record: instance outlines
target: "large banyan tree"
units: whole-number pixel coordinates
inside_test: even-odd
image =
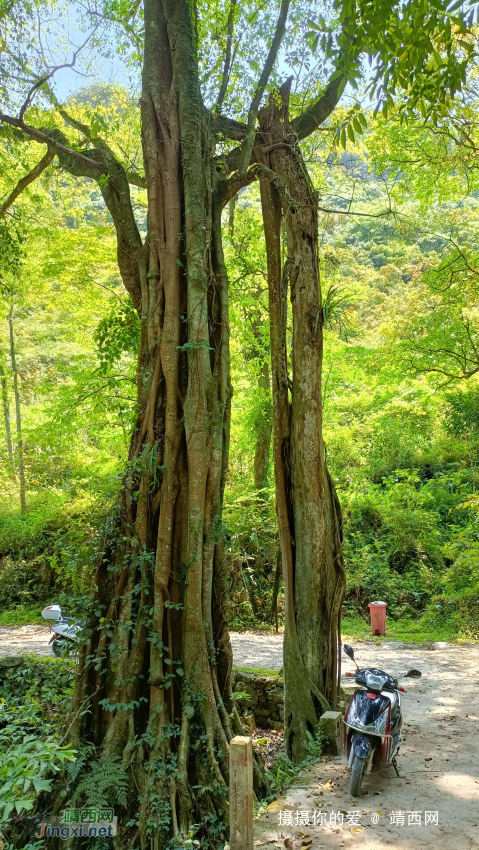
[[[319,20],[314,2],[195,3],[190,0],[145,0],[142,13],[137,3],[88,7],[94,21],[101,13],[123,27],[142,53],[141,125],[144,175],[134,174],[99,134],[58,103],[50,87],[53,68],[28,62],[28,49],[16,56],[14,44],[5,55],[5,75],[19,82],[34,76],[18,113],[1,109],[2,129],[45,146],[47,151],[32,175],[25,175],[1,208],[4,215],[20,192],[54,160],[71,175],[96,179],[116,229],[119,273],[142,324],[137,369],[137,416],[111,529],[93,575],[91,617],[79,657],[71,735],[77,749],[89,745],[87,769],[94,779],[99,760],[111,766],[113,795],[116,774],[129,777],[116,847],[155,848],[186,835],[191,824],[205,824],[218,842],[228,818],[229,740],[242,729],[230,688],[232,653],[223,611],[227,586],[222,505],[227,470],[232,389],[229,372],[228,280],[222,249],[222,209],[244,186],[260,182],[268,270],[276,502],[285,591],[285,718],[287,752],[299,761],[322,712],[336,701],[338,684],[338,625],[345,584],[340,506],[325,461],[322,433],[321,384],[323,325],[317,233],[318,199],[301,153],[301,142],[330,117],[348,83],[360,81],[362,54],[371,53],[370,90],[386,110],[396,90],[403,96],[402,109],[432,112],[461,84],[467,57],[467,41],[458,42],[454,34],[465,28],[460,12],[447,13],[442,3],[337,0],[333,23],[312,23],[308,47],[303,26],[308,16]],[[290,49],[296,43],[296,51],[317,57],[328,79],[322,86],[314,74],[296,80],[302,91],[290,96],[290,80],[277,89],[278,69],[302,67],[302,58]],[[56,127],[38,127],[27,111],[38,93],[56,107]],[[147,187],[147,237],[141,238],[130,194],[130,184]],[[350,136],[362,127],[355,109],[344,113],[339,131]],[[254,764],[257,793],[266,789],[260,762]],[[23,6],[12,3],[6,12],[21,22]],[[249,65],[246,70],[243,38],[250,39]],[[12,35],[21,42],[26,29],[18,24]],[[292,325],[292,342],[286,340],[287,314]],[[134,29],[135,17],[145,20],[142,33]],[[252,84],[247,81],[259,63],[261,68]],[[203,84],[199,72],[210,64]],[[69,801],[59,796],[57,810]]]

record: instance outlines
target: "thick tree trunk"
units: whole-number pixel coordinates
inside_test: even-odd
[[[156,848],[187,832],[192,823],[205,823],[218,828],[218,841],[228,818],[227,794],[230,738],[242,730],[230,693],[231,647],[222,610],[226,596],[225,563],[221,514],[228,455],[231,391],[229,368],[228,285],[221,240],[221,199],[217,192],[211,142],[200,99],[191,5],[184,0],[145,0],[145,51],[141,107],[144,157],[148,196],[148,237],[146,247],[136,250],[136,235],[130,241],[127,289],[132,279],[140,282],[141,339],[138,363],[138,417],[130,448],[129,467],[119,501],[117,530],[107,544],[92,585],[96,587],[89,642],[81,651],[75,698],[77,717],[74,727],[75,739],[94,741],[99,756],[118,755],[132,776],[126,821],[139,809],[138,835],[129,837],[128,847]],[[265,786],[258,763],[255,768],[257,787]],[[92,711],[79,717],[86,700]]]
[[[16,429],[17,441],[16,452],[19,475],[19,481],[21,510],[23,514],[27,511],[26,497],[26,486],[24,469],[23,444],[21,418],[21,410],[16,359],[14,332],[13,304],[10,309],[8,320],[9,324],[10,352],[11,362],[14,381],[14,392],[16,419]]]
[[[260,127],[265,145],[271,149],[263,162],[276,176],[265,170],[261,188],[268,266],[273,388],[274,456],[278,521],[285,590],[285,630],[284,653],[286,747],[296,762],[306,755],[307,733],[313,731],[323,710],[337,701],[338,621],[345,583],[342,549],[341,510],[324,459],[321,400],[322,318],[317,239],[317,201],[288,118],[288,91],[286,87],[271,96],[268,105],[260,114]],[[293,330],[292,357],[292,398],[289,402],[285,328],[286,322],[282,282],[287,275],[289,279]],[[287,236],[287,262],[281,275],[280,228],[283,209]]]

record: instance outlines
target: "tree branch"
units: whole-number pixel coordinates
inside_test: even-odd
[[[0,218],[3,218],[9,208],[23,191],[27,187],[37,179],[41,174],[51,163],[55,156],[55,152],[49,144],[46,154],[38,164],[29,173],[19,180],[17,184],[9,196],[0,207]]]
[[[279,14],[273,39],[259,80],[256,89],[248,114],[247,127],[247,134],[243,144],[241,155],[241,161],[239,171],[246,171],[250,160],[255,138],[255,126],[258,110],[267,84],[275,62],[285,32],[287,16],[289,10],[290,0],[282,0]]]
[[[49,145],[54,149],[56,153],[61,153],[67,156],[72,157],[84,165],[103,172],[103,166],[94,160],[87,157],[79,152],[64,145],[52,138],[43,131],[25,124],[22,120],[12,117],[0,112],[0,121],[13,127],[21,131],[39,143]]]
[[[342,91],[342,86],[344,79],[343,75],[336,75],[331,78],[326,87],[322,95],[315,101],[308,105],[304,111],[291,122],[292,126],[296,133],[299,141],[303,140],[313,133],[329,116],[332,113],[340,99]]]
[[[300,205],[295,200],[290,193],[283,178],[271,169],[261,163],[255,163],[244,173],[239,172],[234,174],[229,180],[223,182],[220,189],[221,195],[221,202],[224,207],[233,196],[241,189],[258,179],[266,179],[274,185],[282,197],[285,203],[289,205],[294,212],[298,211]]]
[[[235,8],[237,4],[237,0],[231,0],[227,24],[227,38],[225,56],[223,68],[221,84],[217,100],[214,108],[214,112],[219,113],[223,103],[229,80],[231,64],[231,52],[233,33]]]
[[[128,181],[130,185],[133,185],[145,189],[147,188],[146,178],[136,172],[130,171],[126,171]]]
[[[234,140],[241,141],[245,139],[248,130],[247,125],[216,112],[210,112],[209,115],[213,133],[221,133],[227,138]]]

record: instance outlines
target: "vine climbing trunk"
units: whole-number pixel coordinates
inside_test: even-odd
[[[229,740],[242,730],[230,691],[231,649],[223,611],[226,594],[224,545],[221,515],[228,456],[231,390],[229,370],[228,285],[221,240],[221,201],[208,116],[201,105],[193,5],[183,0],[146,0],[143,87],[141,102],[143,150],[148,199],[148,236],[143,246],[134,225],[126,228],[124,217],[115,218],[127,290],[140,293],[137,303],[142,328],[137,372],[139,412],[130,447],[128,468],[118,502],[116,532],[109,534],[93,581],[94,595],[88,642],[81,650],[75,696],[75,741],[94,743],[98,758],[118,757],[131,778],[128,807],[122,822],[137,821],[137,828],[124,827],[128,847],[156,848],[186,836],[192,823],[206,823],[220,836],[228,819]],[[256,787],[264,785],[259,764],[255,765]],[[115,213],[116,198],[103,194]]]
[[[338,624],[345,583],[342,547],[342,523],[340,506],[325,463],[322,433],[321,374],[323,347],[323,325],[319,276],[316,196],[289,120],[289,86],[288,82],[277,92],[273,92],[259,116],[263,147],[256,149],[264,167],[260,182],[268,271],[273,397],[273,447],[279,536],[283,568],[285,603],[284,671],[285,683],[285,738],[287,751],[297,763],[306,756],[309,734],[313,733],[322,712],[337,703]],[[292,334],[291,354],[292,380],[289,375],[286,330],[286,295],[288,288],[291,302]],[[282,269],[280,240],[282,215],[286,227],[287,259]]]

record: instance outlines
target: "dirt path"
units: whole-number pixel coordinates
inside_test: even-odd
[[[398,761],[401,778],[397,778],[392,766],[365,778],[361,796],[356,801],[348,794],[349,778],[344,757],[331,757],[320,761],[279,801],[255,825],[257,845],[284,846],[284,839],[293,838],[293,844],[286,843],[290,850],[298,850],[311,842],[311,850],[334,850],[338,848],[359,847],[365,850],[388,850],[392,846],[405,850],[421,847],[432,847],[436,850],[476,850],[479,846],[479,712],[478,705],[479,647],[452,647],[435,651],[393,644],[379,648],[365,642],[355,642],[359,666],[375,665],[396,675],[413,666],[421,670],[424,676],[419,680],[404,680],[406,692],[402,702],[405,720],[405,734]],[[292,813],[293,825],[279,826],[279,810]],[[438,825],[424,825],[425,811],[438,813]],[[296,825],[300,812],[308,812],[310,824]],[[421,814],[421,825],[408,825],[412,812]],[[343,670],[353,671],[353,663],[345,658]],[[360,812],[356,827],[348,812]],[[391,823],[391,813],[396,813],[395,822]],[[317,825],[311,824],[315,811]]]
[[[51,634],[48,626],[38,625],[25,625],[23,626],[8,626],[0,627],[0,657],[4,657],[17,656],[24,652],[33,653],[40,656],[53,656],[51,648],[48,644]]]
[[[284,847],[284,840],[293,839],[288,850],[306,850],[309,842],[312,850],[333,850],[358,847],[368,850],[388,850],[392,846],[404,850],[432,846],[437,850],[479,850],[479,709],[477,704],[479,688],[479,647],[451,647],[428,651],[410,644],[384,643],[379,647],[366,641],[354,643],[359,666],[377,666],[397,675],[411,667],[418,667],[424,675],[420,680],[405,680],[406,693],[403,697],[405,735],[398,761],[401,777],[397,779],[392,766],[365,778],[362,796],[355,802],[348,793],[349,778],[343,756],[321,760],[279,801],[255,825],[257,846]],[[235,633],[232,637],[235,665],[279,669],[282,665],[282,636]],[[42,656],[51,655],[48,627],[40,626],[0,627],[0,656],[15,655],[27,650]],[[425,811],[438,813],[438,824],[424,825]],[[279,825],[279,811],[291,812],[292,825]],[[421,825],[408,824],[412,812],[421,814]],[[308,813],[309,823],[297,824],[301,813]],[[353,671],[353,664],[344,658],[343,671]],[[350,822],[354,811],[358,812],[357,826]],[[311,824],[315,811],[317,825]],[[391,823],[391,813],[395,813],[395,823]]]
[[[283,639],[281,635],[264,635],[247,633],[232,633],[231,638],[234,655],[234,661],[237,666],[258,667],[269,669],[280,669],[282,665],[282,647]],[[51,635],[48,625],[26,625],[24,626],[10,626],[0,627],[0,657],[16,656],[24,652],[29,652],[41,656],[49,656],[53,654],[48,642]]]

